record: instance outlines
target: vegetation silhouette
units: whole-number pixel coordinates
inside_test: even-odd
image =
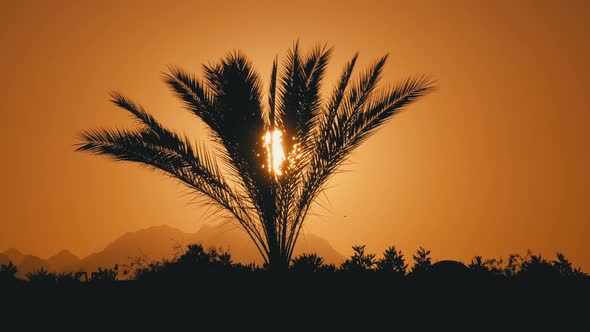
[[[220,252],[216,249],[205,250],[202,245],[198,244],[188,245],[187,251],[176,259],[150,263],[146,266],[140,265],[134,268],[134,279],[142,281],[164,281],[172,279],[177,280],[198,280],[199,276],[207,273],[222,272],[249,272],[260,271],[263,269],[253,264],[247,265],[232,262],[231,255],[227,252]]]
[[[501,259],[486,259],[476,255],[467,266],[459,261],[445,260],[432,262],[430,251],[420,247],[413,256],[413,268],[409,271],[402,252],[391,246],[378,258],[376,254],[366,252],[366,246],[352,246],[353,254],[338,267],[332,264],[326,264],[321,256],[314,253],[306,253],[293,258],[289,266],[289,271],[293,273],[333,273],[344,275],[354,272],[381,275],[377,280],[384,280],[392,284],[410,282],[452,282],[478,284],[484,286],[494,282],[511,282],[529,284],[541,283],[554,284],[561,282],[590,282],[590,276],[574,266],[562,253],[557,253],[556,260],[550,261],[529,252],[524,256],[512,255],[505,262]],[[0,265],[0,286],[19,284],[26,284],[36,288],[68,288],[83,286],[99,287],[120,282],[138,282],[150,284],[194,283],[214,275],[228,274],[260,273],[274,270],[268,265],[245,264],[233,262],[230,253],[213,248],[206,249],[199,243],[188,245],[184,252],[176,258],[148,263],[143,259],[135,261],[128,266],[132,271],[129,279],[125,281],[119,279],[119,265],[104,269],[99,267],[88,280],[82,280],[75,274],[50,272],[42,268],[26,275],[26,281],[16,278],[17,268],[11,263]]]
[[[398,277],[402,277],[406,275],[407,267],[404,257],[401,251],[396,250],[395,245],[387,248],[383,254],[383,256],[376,264],[377,268],[376,270],[380,272],[385,272],[392,273]]]
[[[430,253],[430,250],[427,250],[420,246],[416,253],[413,257],[415,263],[411,271],[411,275],[423,275],[431,271],[432,265],[431,258],[429,257]]]
[[[108,282],[117,280],[118,273],[119,271],[119,267],[117,263],[112,269],[106,268],[104,269],[100,267],[99,266],[98,271],[94,272],[91,273],[91,276],[90,281],[99,282]]]
[[[17,268],[13,263],[12,261],[9,261],[8,264],[1,264],[0,267],[0,283],[7,283],[16,281],[17,277],[16,279]]]
[[[336,271],[336,266],[332,264],[325,264],[323,258],[314,253],[305,253],[296,257],[292,260],[291,267],[291,271],[296,272],[332,272]]]
[[[297,240],[314,201],[323,192],[328,182],[355,149],[398,112],[433,89],[433,81],[425,76],[407,78],[389,88],[377,89],[388,56],[383,56],[353,79],[358,53],[347,63],[329,98],[322,99],[320,92],[332,49],[318,44],[304,55],[296,42],[280,67],[275,57],[265,105],[261,79],[247,58],[240,52],[229,53],[218,62],[203,66],[203,77],[199,78],[173,66],[163,76],[166,83],[176,95],[182,99],[186,108],[206,125],[215,153],[162,125],[139,105],[117,92],[111,94],[113,103],[132,114],[140,124],[140,128],[127,130],[103,129],[82,131],[77,150],[108,156],[117,161],[128,161],[146,165],[175,178],[192,190],[208,204],[215,206],[218,213],[241,227],[253,242],[271,271],[288,271]],[[350,269],[362,268],[359,262],[351,262]]]
[[[353,246],[353,255],[342,263],[339,270],[346,272],[363,272],[372,271],[375,264],[375,254],[369,254],[365,253],[365,245],[360,246]]]

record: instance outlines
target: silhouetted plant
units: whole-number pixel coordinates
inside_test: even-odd
[[[217,158],[200,145],[164,127],[140,106],[118,93],[112,93],[112,102],[131,113],[140,123],[140,128],[133,130],[92,130],[83,132],[78,150],[107,155],[116,160],[129,161],[147,165],[175,178],[219,208],[219,212],[238,224],[249,236],[271,270],[287,270],[291,260],[294,248],[303,225],[315,199],[322,193],[330,179],[353,151],[396,113],[433,89],[433,82],[427,77],[408,78],[388,89],[376,90],[387,56],[380,58],[355,80],[350,79],[357,60],[357,54],[346,65],[330,97],[324,101],[320,94],[326,67],[333,49],[319,46],[307,54],[302,55],[297,43],[288,54],[281,71],[276,59],[273,64],[268,95],[268,107],[264,105],[261,80],[244,55],[238,52],[230,53],[218,63],[203,66],[204,79],[200,79],[177,68],[171,68],[164,76],[166,83],[183,101],[188,110],[202,120],[215,147]]]
[[[582,272],[581,268],[574,268],[572,264],[563,254],[558,252],[557,254],[557,260],[554,260],[552,263],[554,267],[560,274],[562,276],[566,278],[580,279],[588,277],[587,273]]]
[[[17,267],[11,262],[13,261],[9,261],[8,264],[1,264],[0,267],[0,282],[3,282],[12,281],[16,280]]]
[[[482,256],[474,256],[474,257],[468,267],[471,271],[476,272],[490,272],[485,261],[484,263]]]
[[[491,259],[487,259],[484,263],[487,267],[490,272],[491,273],[497,276],[505,276],[504,271],[504,262],[502,258],[497,259],[493,258]]]
[[[339,270],[346,272],[361,272],[372,271],[375,264],[375,254],[369,254],[365,253],[365,245],[360,246],[352,246],[354,252],[352,256],[344,261],[341,265]]]
[[[382,258],[376,262],[377,267],[377,271],[384,272],[389,272],[394,273],[400,276],[405,276],[407,268],[402,252],[397,250],[394,246],[391,246],[386,249]]]
[[[473,274],[478,277],[491,278],[500,278],[505,276],[505,270],[503,266],[503,261],[495,259],[483,259],[482,256],[474,256],[471,262],[468,266],[469,271]]]
[[[521,267],[524,260],[525,259],[518,254],[510,254],[506,263],[506,265],[503,270],[505,276],[510,278],[514,276],[519,272]],[[530,256],[530,253],[527,254]]]
[[[117,279],[119,267],[117,263],[112,269],[107,268],[103,269],[100,266],[96,272],[92,272],[91,275],[90,281],[95,282],[109,282],[116,281]]]
[[[413,257],[414,261],[414,265],[411,272],[413,274],[420,274],[428,272],[431,270],[432,266],[431,258],[429,256],[430,254],[430,250],[427,250],[420,246],[416,253]]]
[[[176,259],[150,263],[146,266],[138,266],[135,271],[135,278],[138,280],[148,280],[189,279],[196,277],[201,274],[212,272],[251,272],[262,270],[254,264],[245,265],[232,263],[230,252],[221,252],[214,248],[205,250],[201,244],[192,244],[187,247],[186,252],[181,255]]]
[[[46,286],[53,286],[56,284],[57,278],[56,274],[48,271],[43,268],[37,270],[26,274],[26,277],[31,284],[41,285]]]
[[[171,263],[166,259],[162,261],[151,262],[144,266],[138,266],[134,267],[134,279],[139,280],[148,280],[153,279],[161,274],[167,272],[166,267]]]
[[[60,273],[56,275],[56,282],[58,286],[68,286],[77,285],[81,283],[79,279],[75,277],[73,273],[69,272],[70,273]]]
[[[523,280],[535,282],[542,282],[562,280],[589,280],[588,275],[577,268],[561,253],[557,253],[557,260],[549,262],[538,255],[534,255],[529,251],[524,257],[517,254],[510,255],[506,265],[502,265],[502,260],[484,259],[480,256],[475,256],[467,267],[461,262],[450,260],[439,261],[433,264],[430,255],[430,251],[420,247],[413,257],[415,262],[408,279],[456,281],[461,282],[472,280],[487,282],[506,278],[516,280]],[[211,272],[261,272],[269,269],[252,264],[233,263],[230,253],[213,248],[206,250],[199,244],[193,244],[186,247],[186,251],[173,259],[146,263],[147,259],[138,259],[135,267],[135,280],[154,281],[198,280],[198,277]],[[305,253],[293,259],[290,270],[294,272],[367,272],[371,271],[390,272],[394,281],[396,276],[404,278],[407,268],[402,252],[392,246],[386,249],[382,258],[376,261],[375,254],[366,253],[364,246],[353,246],[353,254],[341,264],[338,270],[333,264],[325,264],[323,258],[314,253]],[[82,284],[72,273],[55,274],[42,268],[25,276],[31,284],[47,286],[68,286]],[[113,269],[100,269],[93,273],[90,282],[116,281],[120,265],[115,265]],[[12,280],[16,280],[16,267],[10,263],[0,266],[0,275]]]
[[[136,277],[138,273],[152,269],[157,269],[156,265],[158,265],[168,260],[164,259],[163,262],[153,261],[146,255],[140,255],[142,256],[128,257],[129,263],[122,265],[124,269],[123,273],[126,277],[131,271],[131,278]],[[176,260],[179,255],[175,254],[181,249],[175,243],[174,250],[174,255],[173,260]]]
[[[245,264],[239,263],[232,263],[231,270],[233,272],[262,272],[266,271],[264,268],[254,263]]]
[[[331,264],[325,264],[323,258],[314,253],[304,253],[297,257],[292,260],[291,269],[294,272],[335,272],[335,266]]]
[[[538,255],[528,255],[528,257],[524,259],[521,265],[520,269],[516,275],[521,278],[541,280],[556,279],[560,277],[559,271],[554,268],[553,264],[542,258],[540,254]]]
[[[226,252],[219,253],[215,247],[206,252],[201,244],[193,244],[188,246],[188,250],[178,258],[177,263],[181,265],[190,266],[195,269],[198,269],[204,271],[229,271],[232,266],[231,255]]]

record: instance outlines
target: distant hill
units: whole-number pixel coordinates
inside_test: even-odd
[[[10,261],[9,256],[3,253],[0,253],[0,264],[6,264]]]
[[[24,255],[16,249],[12,248],[0,253],[0,265],[7,259],[12,260],[19,270],[18,275],[23,278],[27,273],[42,268],[57,272],[94,271],[99,267],[112,267],[116,264],[123,265],[129,264],[132,258],[142,257],[152,260],[170,259],[177,255],[181,254],[188,244],[200,243],[207,247],[213,247],[231,251],[233,261],[245,263],[262,263],[260,256],[255,247],[244,233],[235,227],[221,226],[203,226],[197,233],[186,233],[166,225],[162,225],[124,234],[107,245],[102,251],[94,253],[81,259],[65,249],[45,260],[31,255]],[[331,246],[326,240],[312,234],[301,234],[295,251],[295,255],[305,252],[314,252],[324,257],[326,262],[337,264],[345,258]]]
[[[9,259],[11,261],[16,265],[21,265],[21,264],[23,260],[24,256],[21,252],[14,248],[9,248],[9,249],[2,253],[2,254],[6,255]]]
[[[27,273],[32,272],[38,270],[42,268],[46,270],[51,269],[47,261],[39,257],[31,255],[24,255],[21,263],[17,265],[18,271],[18,276],[23,276]]]
[[[80,262],[80,258],[67,250],[63,250],[55,255],[50,257],[46,260],[48,265],[51,269],[59,272],[63,272],[67,271],[72,267],[78,265]]]
[[[24,277],[28,273],[40,269],[40,268],[49,269],[49,263],[45,260],[39,257],[31,255],[26,255],[22,253],[18,250],[14,248],[11,248],[1,253],[0,254],[0,264],[5,264],[11,261],[17,266],[18,270],[17,276]]]

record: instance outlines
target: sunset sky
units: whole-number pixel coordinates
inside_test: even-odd
[[[369,251],[378,252],[393,244],[410,256],[419,245],[431,249],[435,259],[469,260],[472,256],[499,257],[529,249],[550,258],[559,250],[585,270],[590,270],[590,162],[589,147],[590,1],[547,1],[291,1],[280,4],[269,1],[5,1],[0,8],[1,135],[0,252],[10,247],[46,258],[64,248],[82,256],[98,250],[123,233],[163,223],[190,233],[217,220],[192,201],[179,184],[145,168],[74,152],[75,136],[85,128],[134,126],[128,114],[109,103],[108,91],[116,89],[133,99],[169,126],[204,139],[197,119],[186,111],[164,84],[160,74],[171,64],[200,74],[201,64],[216,60],[231,50],[243,50],[268,84],[273,57],[281,58],[296,39],[304,49],[323,41],[335,47],[325,86],[330,89],[347,60],[360,50],[359,69],[386,53],[390,55],[382,83],[387,84],[413,74],[431,74],[438,82],[439,90],[414,104],[388,124],[354,154],[346,172],[335,176],[320,208],[315,209],[304,230],[328,239],[336,249],[348,256],[352,244],[367,244]]]

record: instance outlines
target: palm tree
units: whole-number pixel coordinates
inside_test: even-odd
[[[245,56],[239,52],[230,53],[217,63],[203,66],[204,78],[199,78],[173,66],[163,75],[165,81],[175,94],[183,100],[185,107],[205,124],[215,153],[210,153],[203,145],[192,143],[190,139],[166,128],[140,106],[117,92],[111,94],[113,103],[131,113],[139,122],[139,128],[127,130],[98,129],[81,132],[77,150],[110,156],[114,160],[129,161],[147,165],[177,179],[217,208],[217,212],[238,224],[251,239],[271,270],[283,270],[288,268],[296,242],[313,202],[325,188],[328,181],[354,149],[401,109],[433,89],[433,81],[425,76],[408,78],[387,89],[376,90],[388,55],[380,58],[354,80],[352,76],[358,53],[347,63],[329,99],[322,100],[320,91],[332,48],[318,45],[306,54],[302,54],[296,42],[280,68],[275,57],[267,96],[268,104],[264,105],[261,79]]]

